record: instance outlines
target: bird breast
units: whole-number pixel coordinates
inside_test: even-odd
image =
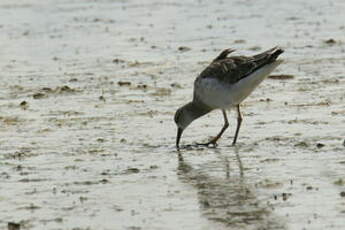
[[[195,82],[194,88],[195,92],[194,95],[201,101],[208,106],[214,109],[220,108],[222,109],[226,109],[234,106],[235,99],[236,95],[236,91],[233,90],[233,86],[227,84],[223,84],[215,78],[198,78]],[[237,92],[240,93],[242,92]]]

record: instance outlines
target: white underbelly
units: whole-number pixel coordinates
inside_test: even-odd
[[[217,108],[226,109],[235,106],[239,104],[247,97],[248,97],[255,88],[282,62],[277,61],[273,63],[265,66],[254,72],[250,75],[245,78],[234,84],[223,84],[215,78],[208,78],[196,79],[194,88],[197,98],[207,105],[213,108]]]

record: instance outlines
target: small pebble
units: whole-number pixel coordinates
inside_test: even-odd
[[[235,40],[234,43],[239,44],[247,43],[245,42],[247,41],[240,39],[239,40]]]
[[[77,82],[79,80],[77,78],[73,78],[68,81],[70,82]]]
[[[325,41],[323,41],[327,44],[332,45],[336,43],[336,40],[332,38],[330,39],[329,39]]]
[[[120,63],[124,63],[125,61],[121,59],[115,58],[115,60],[114,58],[112,62],[117,64]]]
[[[20,104],[20,107],[24,110],[26,110],[28,107],[28,103],[26,101],[22,101]]]
[[[324,144],[320,143],[319,142],[316,146],[318,147],[316,148],[321,148],[325,146]]]
[[[20,104],[20,106],[26,106],[27,104],[27,102],[26,101],[22,101]]]
[[[293,79],[294,77],[294,75],[286,74],[279,74],[275,75],[272,75],[268,76],[268,78],[278,80],[282,80]]]
[[[106,101],[104,97],[105,96],[99,96],[99,100],[103,101],[104,103]]]
[[[40,99],[46,96],[44,95],[46,94],[41,93],[37,93],[33,95],[33,98],[36,99]]]
[[[130,86],[131,84],[131,82],[125,81],[119,81],[116,83],[120,86]]]
[[[282,193],[282,197],[283,201],[286,201],[288,199],[288,195],[290,195],[286,193]]]
[[[190,48],[185,46],[181,46],[177,49],[182,52],[190,51],[192,49]]]
[[[139,173],[141,171],[137,168],[129,168],[124,172],[127,174],[135,173]]]
[[[140,84],[136,86],[138,87],[136,88],[141,89],[146,89],[148,86],[145,84]]]
[[[8,230],[20,230],[20,224],[19,223],[9,222],[8,223]]]
[[[180,84],[178,83],[172,83],[169,85],[173,88],[182,88]]]

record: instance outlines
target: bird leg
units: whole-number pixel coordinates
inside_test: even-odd
[[[213,145],[215,147],[217,146],[217,142],[220,137],[221,137],[224,132],[229,126],[229,125],[227,117],[226,111],[222,109],[222,111],[224,119],[224,124],[221,130],[216,137],[215,137],[210,141],[206,143],[197,143],[197,145],[201,145],[206,146]]]
[[[237,121],[237,126],[234,138],[232,145],[234,146],[236,143],[237,139],[241,124],[243,119],[242,120],[242,115],[240,109],[240,105],[237,105],[237,116],[238,114]]]

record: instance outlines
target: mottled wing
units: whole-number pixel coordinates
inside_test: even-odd
[[[224,51],[199,75],[199,78],[215,78],[221,81],[231,84],[235,83],[244,78],[252,73],[256,70],[267,64],[271,63],[284,51],[279,48],[275,47],[271,49],[259,54],[255,55],[251,57],[242,56],[238,56],[226,57],[226,55],[222,55]]]
[[[223,81],[231,84],[236,82],[246,76],[254,70],[257,65],[255,63],[252,58],[240,56],[235,57],[227,58],[220,60],[214,61],[200,74],[199,78],[215,78],[219,80],[219,81]]]

